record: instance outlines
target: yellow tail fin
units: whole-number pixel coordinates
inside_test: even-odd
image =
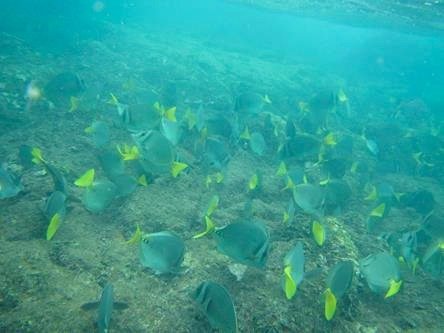
[[[204,231],[193,236],[193,239],[197,239],[202,237],[210,233],[215,230],[215,225],[211,218],[209,216],[205,216],[206,229]]]
[[[90,187],[93,183],[95,175],[95,170],[93,169],[89,169],[80,177],[74,182],[75,185],[79,187]]]
[[[49,240],[51,240],[55,234],[58,229],[60,225],[61,219],[61,217],[59,213],[56,213],[51,219],[47,229],[46,235],[46,239]]]
[[[176,162],[176,161],[172,163],[171,168],[171,173],[174,178],[176,178],[181,172],[187,168],[188,168],[188,165],[186,163],[178,162]]]

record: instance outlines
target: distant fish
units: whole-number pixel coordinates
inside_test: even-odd
[[[132,134],[132,138],[138,147],[140,154],[140,163],[144,171],[157,175],[171,172],[171,166],[175,160],[176,154],[173,146],[167,138],[163,134],[156,130],[151,130],[149,131],[140,131]]]
[[[266,145],[265,140],[262,134],[258,132],[252,132],[250,138],[249,145],[251,149],[255,154],[259,156],[263,156],[266,149]]]
[[[69,72],[65,72],[57,75],[50,80],[44,88],[44,94],[50,101],[60,105],[64,105],[68,107],[71,105],[71,98],[79,96],[85,89],[85,85],[83,81],[77,74]]]
[[[90,127],[85,128],[84,132],[90,135],[95,146],[99,148],[104,146],[109,142],[110,134],[109,128],[107,124],[105,122],[101,121],[93,121],[93,122]]]
[[[68,189],[67,182],[65,178],[61,172],[53,165],[44,159],[42,153],[41,149],[36,147],[32,148],[28,146],[24,145],[20,147],[20,159],[25,165],[29,164],[29,159],[33,163],[38,165],[42,165],[45,169],[51,176],[53,180],[54,184],[54,190],[62,192],[67,195]]]
[[[112,316],[112,312],[114,308],[120,310],[128,308],[128,306],[126,303],[118,302],[114,302],[113,290],[113,286],[108,282],[103,289],[99,302],[92,302],[84,304],[80,307],[84,310],[89,310],[98,308],[97,327],[99,333],[108,333]]]
[[[45,94],[50,94],[70,96],[74,96],[81,92],[85,89],[85,85],[83,81],[77,74],[69,72],[63,72],[55,76],[49,81],[45,87]]]
[[[230,154],[228,145],[225,140],[214,138],[208,138],[205,143],[203,158],[207,164],[217,169],[222,169],[228,162],[230,158]]]
[[[417,235],[417,231],[411,231],[402,234],[400,241],[400,253],[403,259],[409,266],[412,270],[414,274],[415,273],[419,258],[416,255],[418,244]]]
[[[26,112],[30,111],[34,103],[35,103],[41,99],[42,95],[42,90],[34,80],[30,82],[29,82],[26,88],[25,92],[24,97],[26,101],[26,105],[25,110]]]
[[[259,113],[263,108],[266,104],[271,104],[271,101],[267,95],[261,95],[257,93],[251,92],[247,92],[242,94],[238,95],[235,101],[235,108],[234,106],[235,111],[240,113],[255,114]]]
[[[3,199],[13,197],[20,193],[24,189],[19,178],[9,171],[7,169],[5,164],[0,164],[0,199]]]
[[[374,140],[368,139],[366,139],[366,146],[371,153],[375,156],[377,156],[379,153],[379,148],[377,144]]]

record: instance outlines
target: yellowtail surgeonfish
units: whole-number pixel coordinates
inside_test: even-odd
[[[266,148],[266,143],[264,138],[262,134],[258,132],[253,132],[250,137],[249,144],[250,149],[257,155],[259,156],[263,156],[265,152]]]
[[[162,231],[155,233],[147,234],[143,235],[140,243],[139,254],[140,261],[143,266],[151,269],[156,274],[177,274],[183,271],[183,267],[181,267],[184,257],[185,249],[185,245],[182,239],[175,234],[169,231]]]
[[[83,204],[85,205],[86,209],[94,213],[98,213],[102,211],[109,206],[112,201],[118,194],[118,189],[116,185],[112,182],[106,179],[99,180],[95,180],[95,169],[88,169],[82,176],[76,180],[74,184],[79,187],[84,188],[82,199]]]
[[[89,310],[98,309],[97,320],[96,319],[97,328],[99,333],[108,333],[109,331],[112,315],[113,309],[122,310],[129,308],[127,304],[123,302],[118,302],[114,301],[113,287],[110,283],[106,283],[102,291],[100,299],[98,302],[91,302],[83,304],[81,307],[84,310]]]
[[[140,153],[139,162],[146,173],[156,175],[166,174],[171,172],[171,167],[176,157],[176,153],[174,147],[170,142],[163,134],[156,130],[149,131],[142,131],[131,134],[137,146]]]
[[[304,275],[304,269],[305,259],[303,246],[302,242],[298,242],[295,247],[288,252],[284,259],[284,270],[282,280],[282,287],[285,293],[287,299],[292,299],[296,293],[299,286],[303,279]]]
[[[90,135],[95,146],[99,148],[104,146],[109,143],[110,137],[110,133],[108,125],[104,122],[99,120],[97,121],[93,121],[91,125],[89,127],[85,128],[84,132],[89,135]]]
[[[227,225],[221,228],[216,228],[215,232],[215,236],[218,251],[226,255],[237,262],[250,266],[261,268],[264,267],[268,258],[269,248],[269,236],[268,232],[263,224],[259,222],[246,221],[244,222],[235,222]]]
[[[323,215],[323,209],[325,197],[324,190],[319,186],[307,183],[308,184],[303,184],[295,185],[293,192],[293,198],[295,202],[304,212],[313,216],[319,219],[321,219]]]
[[[221,285],[211,281],[205,281],[200,284],[195,291],[192,296],[202,310],[205,314],[213,330],[215,330],[226,333],[234,333],[238,332],[237,327],[237,318],[233,302],[231,297],[227,290]]]
[[[138,185],[147,186],[147,180],[145,175],[142,171],[137,169],[138,164],[132,165],[136,167],[127,171],[127,168],[131,166],[131,162],[138,160],[132,160],[133,157],[137,159],[137,151],[132,151],[132,148],[128,147],[128,150],[126,147],[124,154],[128,153],[131,156],[125,162],[122,155],[116,150],[105,150],[98,154],[98,158],[101,166],[107,178],[116,185],[117,189],[116,196],[121,197],[127,196],[134,192]]]
[[[369,287],[373,292],[385,294],[385,298],[389,298],[398,293],[402,284],[399,263],[397,259],[388,253],[384,252],[380,252],[369,256],[363,259],[359,262],[361,272],[365,278]]]
[[[51,176],[53,180],[54,184],[54,190],[67,194],[67,183],[65,178],[61,172],[53,165],[43,158],[42,152],[39,148],[35,147],[33,148],[29,148],[30,156],[32,163],[39,165],[43,165],[45,169]]]
[[[43,212],[49,224],[47,228],[46,239],[51,240],[55,234],[59,227],[66,214],[66,206],[65,202],[66,200],[66,196],[63,192],[55,191],[47,198],[43,208]]]
[[[331,320],[334,316],[336,312],[337,304],[338,300],[347,292],[351,285],[353,274],[353,263],[350,261],[340,261],[331,269],[328,275],[327,280],[327,288],[324,293],[325,299],[325,305],[324,312],[326,320]]]

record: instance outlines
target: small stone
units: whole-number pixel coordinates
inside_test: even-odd
[[[228,267],[229,271],[235,276],[237,281],[241,281],[247,269],[247,266],[240,264],[229,264]]]

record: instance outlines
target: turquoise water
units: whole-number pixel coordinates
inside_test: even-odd
[[[20,1],[0,3],[0,295],[0,332],[210,332],[440,332],[443,328],[443,182],[444,37],[439,21],[443,5],[438,1],[412,12],[390,3],[375,2],[371,12],[356,3],[307,4],[290,2],[286,11],[279,2],[193,1]],[[435,6],[435,16],[431,17],[429,6]]]

